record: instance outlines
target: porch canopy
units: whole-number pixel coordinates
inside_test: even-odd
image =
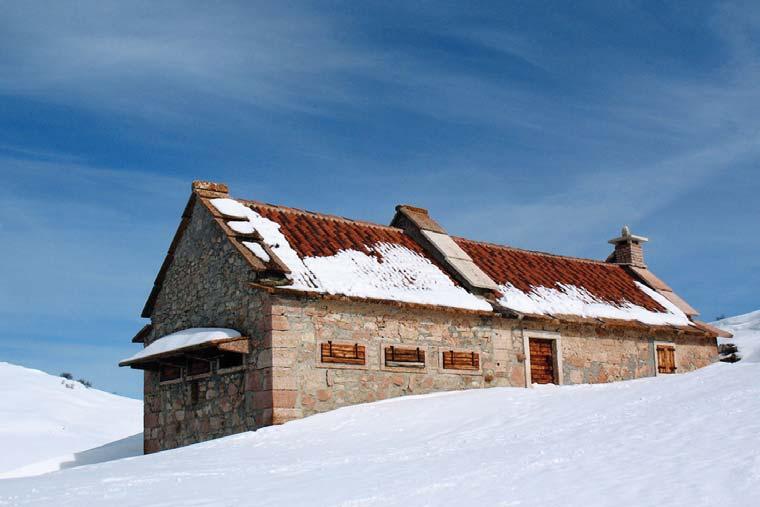
[[[157,370],[163,364],[181,366],[188,357],[199,358],[210,358],[226,353],[232,353],[245,354],[249,352],[249,345],[248,338],[244,337],[236,330],[224,328],[190,328],[167,335],[156,340],[142,350],[131,357],[120,362],[118,366],[127,366],[138,369],[149,370]]]

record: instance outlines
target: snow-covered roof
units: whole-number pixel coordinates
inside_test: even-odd
[[[457,243],[471,256],[481,269],[499,285],[499,304],[520,313],[529,314],[637,321],[649,325],[665,325],[688,326],[692,324],[684,312],[663,295],[642,283],[625,266],[599,261],[561,256],[456,238]]]
[[[272,261],[264,246],[287,267],[292,289],[489,311],[494,309],[485,299],[469,292],[455,281],[420,245],[400,229],[270,205],[218,197],[209,201],[227,220],[227,225],[234,231],[245,234],[259,234],[261,243],[249,241],[242,243],[264,262]],[[643,284],[623,266],[597,261],[545,254],[456,238],[451,244],[462,251],[480,270],[497,283],[496,301],[498,305],[522,314],[582,317],[637,321],[645,324],[687,326],[691,324],[686,314],[658,292]]]
[[[214,217],[236,249],[260,276],[261,283],[288,291],[438,306],[478,312],[509,311],[528,316],[573,317],[587,319],[697,328],[690,319],[693,310],[648,270],[607,262],[556,255],[452,237],[421,208],[400,205],[391,226],[382,225],[253,201],[228,198],[226,186],[217,186],[210,190],[194,186],[195,195]],[[150,317],[155,299],[160,289],[163,266],[143,313],[143,317]],[[189,220],[191,200],[182,220]],[[182,234],[184,222],[177,233]]]
[[[167,335],[156,340],[142,350],[130,357],[120,362],[120,365],[127,365],[148,360],[155,357],[166,355],[173,352],[179,353],[183,350],[203,345],[224,342],[241,337],[241,333],[233,329],[221,328],[190,328]]]
[[[471,293],[459,285],[432,260],[417,243],[399,229],[295,211],[290,209],[259,205],[246,205],[233,199],[219,198],[209,201],[217,210],[229,219],[227,224],[232,230],[247,234],[258,233],[262,244],[247,241],[243,243],[264,263],[272,261],[264,251],[264,245],[287,267],[292,284],[288,288],[304,291],[452,307],[472,310],[491,311],[492,307],[486,300]]]

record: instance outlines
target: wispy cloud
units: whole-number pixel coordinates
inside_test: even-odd
[[[0,158],[6,183],[0,190],[0,263],[8,269],[3,269],[3,283],[0,287],[0,315],[34,315],[40,318],[55,316],[87,315],[95,309],[99,318],[135,314],[151,278],[149,266],[156,266],[171,234],[172,222],[187,192],[187,183],[178,179],[147,174],[94,168],[84,165]]]

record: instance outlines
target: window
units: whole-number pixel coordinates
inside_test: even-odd
[[[243,361],[244,355],[239,353],[225,352],[218,359],[218,369],[224,369],[238,367],[243,366]]]
[[[177,366],[164,364],[160,366],[159,373],[159,381],[162,382],[170,381],[179,379],[182,375],[182,368]]]
[[[199,400],[200,387],[198,382],[196,381],[197,382],[192,382],[190,385],[190,400],[193,405],[197,404]]]
[[[210,373],[210,361],[202,359],[189,358],[187,362],[187,372],[188,376],[198,375]]]
[[[348,364],[357,365],[364,365],[366,362],[366,357],[365,346],[357,344],[335,344],[330,341],[326,343],[322,343],[320,352],[321,362],[326,363]]]
[[[425,350],[418,348],[402,348],[394,346],[388,346],[384,348],[385,362],[385,366],[398,366],[418,368],[425,368]]]
[[[672,345],[666,345],[658,344],[656,348],[658,374],[671,374],[676,372],[675,353],[675,347]]]
[[[443,369],[466,370],[479,370],[480,365],[479,362],[479,354],[475,352],[456,352],[452,350],[442,352],[443,360]]]

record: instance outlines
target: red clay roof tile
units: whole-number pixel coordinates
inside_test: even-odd
[[[589,259],[581,259],[519,249],[487,243],[478,242],[461,238],[454,239],[482,270],[500,285],[510,283],[523,292],[530,292],[533,287],[541,286],[555,289],[560,284],[582,287],[598,299],[614,304],[631,303],[653,311],[662,312],[666,309],[648,296],[637,287],[632,276],[626,272],[622,266]]]
[[[475,241],[462,238],[453,238],[484,272],[500,285],[510,283],[523,292],[529,292],[535,287],[557,288],[559,284],[581,287],[600,300],[614,304],[632,303],[654,312],[665,312],[665,308],[646,294],[636,286],[634,277],[621,266],[596,260],[568,257]],[[251,201],[242,201],[262,216],[280,224],[282,232],[300,257],[317,257],[332,256],[342,250],[355,250],[381,257],[371,246],[378,243],[387,243],[401,245],[428,258],[442,269],[439,263],[430,257],[421,246],[399,228],[365,222]]]
[[[249,206],[262,216],[280,224],[281,230],[291,245],[301,257],[319,257],[332,256],[342,250],[357,250],[366,254],[379,255],[371,246],[378,243],[387,243],[400,245],[424,256],[426,255],[422,247],[400,229],[313,213],[304,212],[297,210],[254,203]]]

